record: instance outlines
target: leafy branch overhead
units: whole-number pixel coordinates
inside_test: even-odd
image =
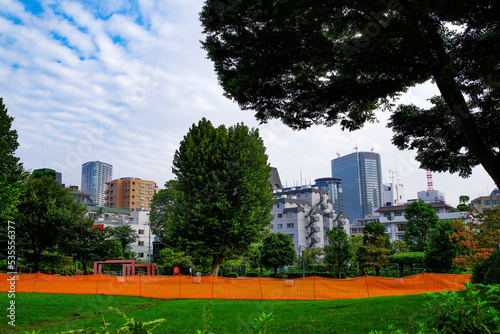
[[[294,129],[303,129],[315,124],[340,125],[342,129],[353,130],[361,128],[365,122],[374,122],[376,109],[392,110],[389,125],[394,131],[393,143],[400,149],[417,149],[417,158],[423,167],[438,171],[456,172],[465,177],[470,175],[472,167],[481,164],[497,184],[500,185],[500,136],[497,130],[500,125],[499,104],[500,100],[500,44],[498,38],[500,3],[492,0],[465,1],[423,1],[419,0],[363,1],[298,1],[294,0],[262,1],[243,0],[237,1],[206,0],[200,17],[206,37],[202,44],[213,63],[220,83],[227,97],[237,102],[241,108],[255,111],[256,118],[262,122],[277,118]],[[430,98],[431,107],[423,108],[412,105],[402,105],[392,109],[398,96],[414,86],[430,81],[434,82],[441,95]]]

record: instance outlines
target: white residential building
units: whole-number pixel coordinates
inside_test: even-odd
[[[349,232],[349,220],[347,216],[340,215],[333,210],[332,206],[332,202],[329,198],[329,192],[313,188],[299,189],[293,188],[285,192],[275,191],[276,200],[275,200],[272,211],[273,220],[270,230],[273,233],[282,233],[290,235],[294,243],[295,249],[299,255],[302,249],[313,247],[322,247],[329,242],[325,240],[327,230],[341,225],[348,234]]]
[[[380,214],[379,220],[386,228],[386,232],[392,242],[399,239],[403,239],[404,231],[404,226],[407,221],[404,216],[405,212],[406,204],[402,205],[387,207],[381,207],[375,211]],[[455,220],[459,218],[465,219],[467,212],[456,212],[454,207],[442,202],[433,202],[435,203],[430,203],[436,212],[440,220],[444,220],[448,219]]]
[[[436,190],[429,190],[425,191],[421,191],[417,193],[418,199],[419,200],[425,202],[423,203],[428,203],[445,202],[445,196],[443,192]]]
[[[139,239],[130,245],[132,251],[137,254],[137,259],[143,261],[148,261],[148,254],[153,254],[153,242],[156,236],[150,233],[149,216],[149,212],[145,211],[132,211],[127,209],[123,209],[104,207],[88,206],[88,215],[94,219],[94,225],[101,227],[113,227],[113,228],[124,225],[128,225],[139,235]]]

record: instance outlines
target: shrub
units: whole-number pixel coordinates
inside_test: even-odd
[[[233,278],[237,278],[238,276],[239,275],[235,272],[229,272],[224,275],[226,277]]]
[[[473,268],[471,280],[473,283],[490,284],[500,284],[500,251],[497,250],[486,259],[478,264]]]
[[[278,273],[277,276],[277,278],[283,279],[287,279],[288,277],[289,276],[283,273]]]
[[[485,286],[483,292],[486,300],[481,300],[480,295],[481,291],[475,286],[470,283],[465,284],[465,296],[461,295],[454,291],[450,292],[445,291],[438,294],[428,294],[430,301],[426,302],[425,305],[429,312],[429,320],[426,326],[432,330],[436,329],[441,333],[498,333],[500,330],[500,312],[493,307],[498,296],[498,286]]]

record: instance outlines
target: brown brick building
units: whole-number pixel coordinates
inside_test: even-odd
[[[144,180],[137,178],[128,177],[114,180],[107,183],[108,187],[105,193],[105,198],[106,202],[105,206],[130,209],[132,211],[149,211],[152,198],[157,191],[157,186],[155,182]]]

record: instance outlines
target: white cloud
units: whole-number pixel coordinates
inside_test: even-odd
[[[236,104],[224,98],[211,64],[199,42],[203,38],[198,18],[203,4],[202,0],[87,1],[83,3],[71,0],[43,1],[43,13],[35,16],[25,10],[21,2],[0,0],[0,76],[7,79],[0,82],[1,93],[10,114],[15,117],[14,126],[18,130],[20,147],[17,153],[27,168],[53,167],[62,172],[65,183],[80,185],[81,165],[84,161],[99,160],[114,164],[114,177],[132,176],[155,181],[161,186],[172,177],[171,168],[174,152],[191,125],[206,116],[214,125],[225,124],[229,126],[241,122],[251,127],[258,127],[266,145],[271,165],[278,167],[282,180],[290,185],[300,182],[300,172],[303,182],[330,175],[330,160],[336,157],[336,151],[343,155],[353,152],[355,146],[364,151],[374,150],[381,154],[384,179],[389,181],[389,170],[396,171],[405,183],[407,198],[416,197],[416,192],[427,188],[425,171],[419,170],[413,152],[400,152],[390,142],[392,134],[386,127],[387,114],[380,114],[380,123],[366,125],[362,130],[350,133],[340,131],[339,127],[313,127],[305,131],[294,131],[275,120],[259,126],[252,111],[241,111]],[[457,204],[459,195],[466,194],[472,198],[492,190],[494,184],[482,169],[478,167],[469,181],[444,173],[434,173],[434,187],[445,192],[448,201]],[[401,97],[400,102],[426,105],[426,99],[438,93],[433,85],[427,84],[412,89]],[[15,23],[11,17],[17,17],[21,23]]]

